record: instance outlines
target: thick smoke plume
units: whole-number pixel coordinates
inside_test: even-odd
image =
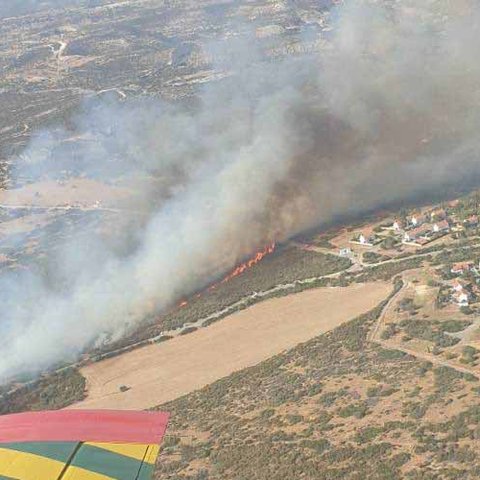
[[[478,7],[467,4],[456,12],[448,11],[448,2],[414,1],[393,7],[357,2],[336,9],[334,34],[319,55],[268,63],[259,61],[250,45],[237,47],[234,58],[241,60],[228,65],[229,78],[206,88],[194,106],[178,107],[151,100],[91,105],[74,121],[85,138],[94,139],[69,155],[97,177],[113,171],[124,176],[153,171],[161,178],[158,186],[147,193],[148,204],[155,205],[128,254],[119,254],[96,241],[66,244],[48,281],[32,274],[4,282],[11,302],[2,308],[1,331],[4,346],[0,363],[0,377],[44,367],[74,356],[104,333],[119,335],[142,318],[152,304],[161,309],[204,284],[254,250],[345,213],[354,213],[422,193],[427,194],[477,176],[480,172],[478,160],[480,117],[480,65],[475,51],[480,39]],[[40,133],[23,155],[30,170],[37,173],[52,172],[70,158],[61,141],[67,132],[53,131]],[[66,287],[51,287],[59,277]]]

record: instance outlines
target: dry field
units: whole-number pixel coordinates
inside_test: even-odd
[[[79,178],[75,178],[62,183],[58,183],[50,180],[29,184],[17,189],[11,190],[7,190],[0,192],[0,204],[6,206],[15,206],[24,207],[28,206],[37,207],[49,207],[71,205],[77,205],[83,207],[93,207],[97,201],[103,206],[116,206],[121,202],[126,202],[133,193],[125,188],[110,186],[98,181]]]
[[[343,323],[373,308],[389,294],[392,286],[388,283],[357,284],[344,288],[323,288],[307,291],[291,296],[273,299],[255,305],[243,311],[234,314],[210,326],[187,335],[177,337],[163,344],[148,346],[117,357],[87,366],[80,371],[87,381],[88,398],[71,408],[95,408],[146,409],[177,398],[211,383],[234,372],[256,364],[298,344],[331,330]],[[120,386],[130,387],[128,391],[120,392]]]

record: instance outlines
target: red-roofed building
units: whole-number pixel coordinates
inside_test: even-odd
[[[450,227],[450,226],[447,220],[443,220],[434,223],[433,226],[432,230],[436,233],[449,231]]]
[[[477,215],[473,215],[466,219],[465,223],[466,223],[470,226],[477,226],[479,223],[479,218]]]
[[[464,262],[459,262],[454,264],[451,269],[451,273],[456,274],[461,274],[471,270],[474,266],[474,263],[470,261],[466,261]]]
[[[423,226],[416,228],[409,231],[405,232],[404,237],[404,242],[414,242],[421,238],[424,238],[430,231],[430,229],[426,226]]]
[[[410,220],[411,224],[415,227],[419,226],[426,222],[427,218],[423,215],[417,214],[413,214]]]

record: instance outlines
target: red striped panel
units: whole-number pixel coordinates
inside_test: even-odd
[[[169,417],[168,413],[161,412],[95,410],[60,410],[58,411],[32,412],[0,416],[0,443],[23,442],[45,442],[49,441],[72,442],[103,442],[160,444],[165,433]]]

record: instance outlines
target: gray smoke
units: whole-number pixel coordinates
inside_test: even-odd
[[[141,320],[152,307],[163,308],[235,264],[241,258],[275,240],[281,240],[340,215],[359,212],[422,193],[427,194],[478,176],[480,68],[475,49],[480,37],[479,7],[466,3],[454,12],[448,9],[449,2],[403,1],[396,7],[359,2],[345,4],[335,11],[335,34],[321,54],[269,63],[258,62],[251,45],[237,46],[228,69],[230,77],[205,89],[194,107],[173,106],[152,100],[88,105],[75,121],[84,138],[94,139],[72,152],[64,145],[69,133],[61,130],[40,133],[24,154],[24,168],[39,175],[64,169],[70,157],[96,177],[116,174],[127,177],[154,172],[160,178],[156,188],[147,188],[143,202],[153,206],[147,221],[138,227],[133,250],[121,255],[94,239],[66,245],[48,281],[33,273],[5,282],[11,303],[3,307],[1,324],[4,348],[0,366],[0,378],[17,372],[37,370],[63,359],[71,359],[105,332],[117,337]],[[67,288],[51,288],[57,276]]]

